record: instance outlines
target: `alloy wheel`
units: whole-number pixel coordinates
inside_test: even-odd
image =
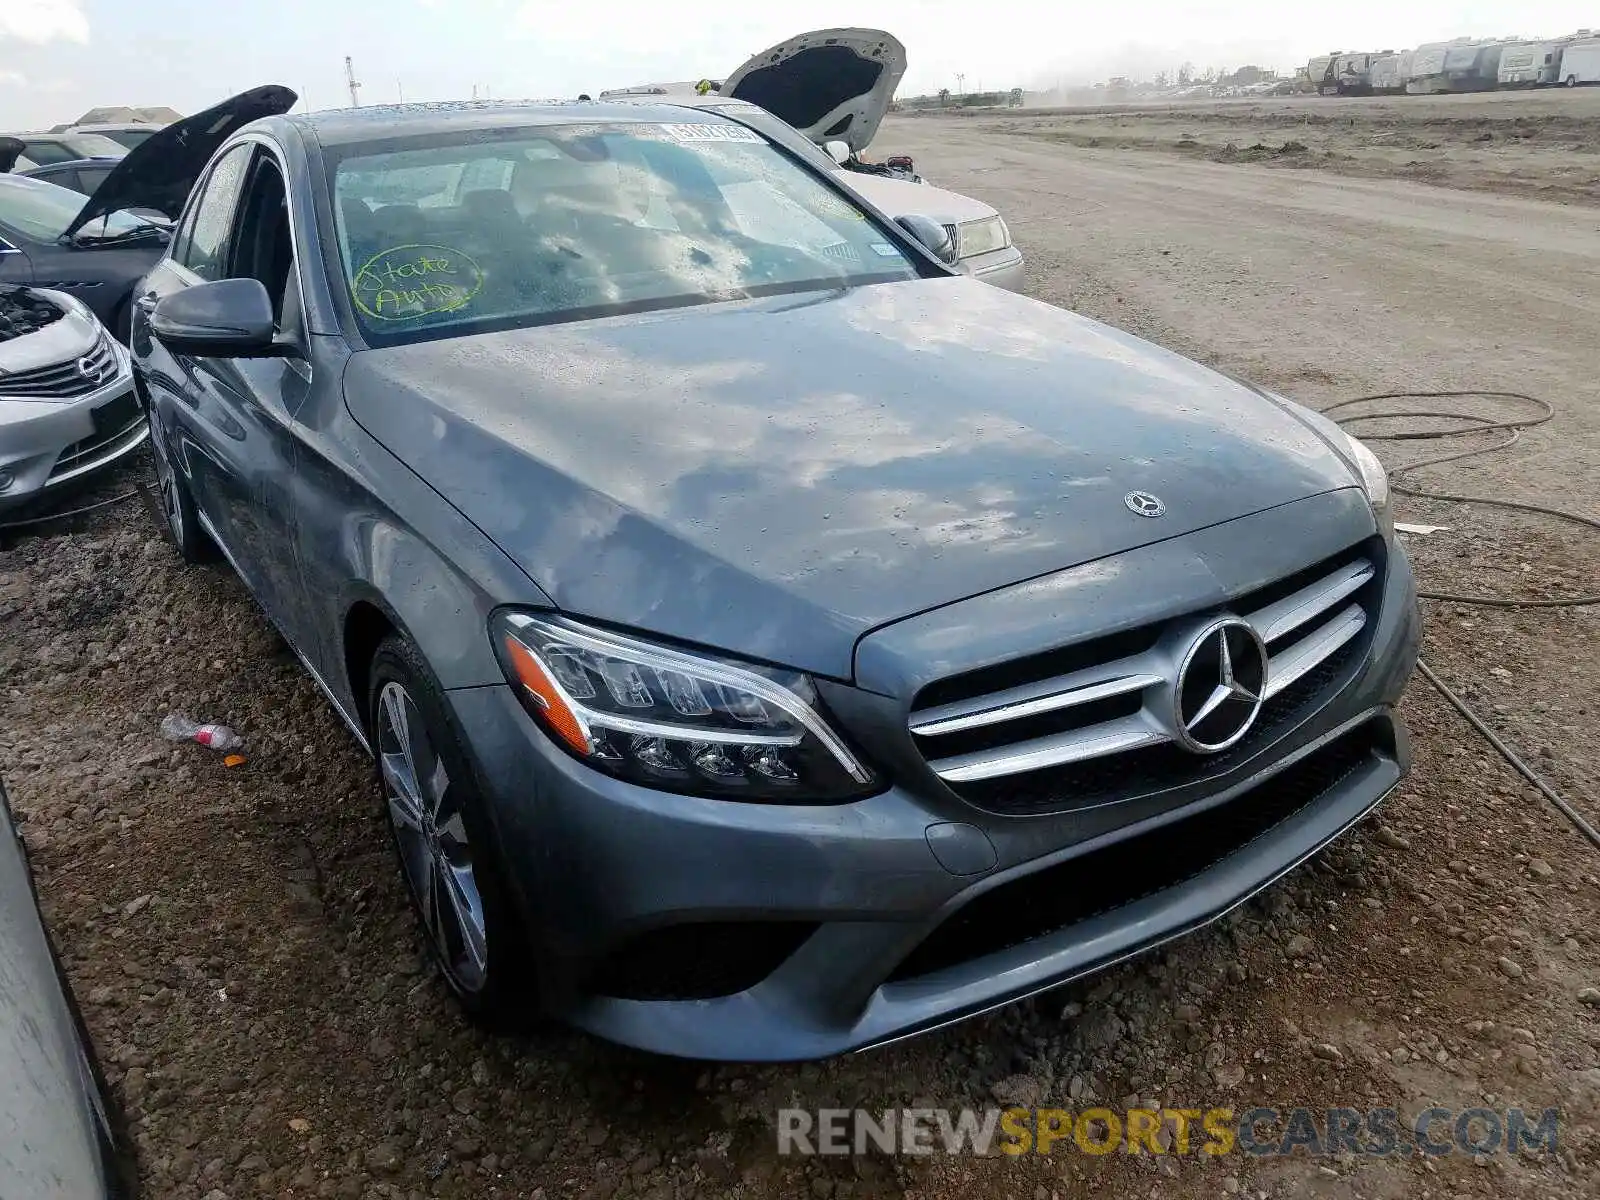
[[[164,515],[175,541],[182,547],[185,532],[182,506],[178,491],[175,473],[159,434],[152,421],[151,440],[156,476]]]
[[[415,701],[400,682],[386,682],[378,695],[377,748],[387,810],[406,877],[436,954],[453,984],[464,992],[475,993],[484,986],[488,965],[486,922],[467,829],[445,765],[432,742]]]

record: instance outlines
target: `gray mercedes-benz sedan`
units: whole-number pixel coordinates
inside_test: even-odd
[[[669,105],[583,104],[385,107],[265,119],[230,137],[191,196],[167,255],[139,289],[132,347],[171,535],[191,561],[221,549],[374,759],[401,866],[442,973],[471,1016],[491,1024],[548,1013],[613,1040],[672,1054],[744,1061],[816,1057],[896,1039],[1052,987],[1213,920],[1336,838],[1383,799],[1409,766],[1395,707],[1415,663],[1419,625],[1412,574],[1393,533],[1386,476],[1371,452],[1310,411],[1103,325],[952,273],[936,223],[885,218],[823,171],[718,114]]]

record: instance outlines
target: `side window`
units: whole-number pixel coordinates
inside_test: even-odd
[[[295,270],[287,196],[282,171],[270,153],[264,152],[256,159],[239,213],[231,273],[232,277],[257,279],[263,284],[272,303],[276,328],[282,333],[297,320],[298,282]]]
[[[233,226],[233,217],[254,145],[246,143],[229,150],[213,167],[193,211],[181,244],[174,248],[173,258],[204,280],[214,281],[225,277],[230,233]]]
[[[109,170],[101,168],[94,168],[90,169],[80,169],[77,173],[80,184],[80,189],[86,194],[92,194],[107,177]]]
[[[69,161],[78,156],[62,143],[51,141],[29,141],[26,146],[28,157],[37,165],[47,165]]]

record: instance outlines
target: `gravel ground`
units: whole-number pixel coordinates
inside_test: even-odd
[[[138,500],[0,546],[0,763],[38,869],[46,914],[135,1137],[149,1194],[161,1197],[830,1197],[1297,1196],[1318,1197],[1591,1196],[1600,1191],[1600,995],[1597,856],[1419,683],[1406,707],[1416,739],[1417,769],[1383,815],[1214,928],[1081,984],[913,1042],[820,1065],[710,1068],[632,1054],[559,1029],[500,1040],[467,1029],[422,958],[379,819],[370,766],[229,573],[183,569]],[[925,173],[999,205],[1029,256],[1031,291],[1318,402],[1393,386],[1514,386],[1558,401],[1560,418],[1497,459],[1436,472],[1448,487],[1593,505],[1600,477],[1594,297],[1576,268],[1551,278],[1549,247],[1594,267],[1600,233],[1562,207],[1416,187],[1065,147],[924,118],[890,124],[881,141],[913,150]],[[773,1131],[777,1108],[1132,1103],[1138,1099],[1174,1106],[1562,1106],[1561,1153],[1489,1160],[1138,1157],[780,1158]],[[1429,604],[1427,656],[1560,786],[1598,817],[1600,642],[1594,610],[1502,611]],[[1597,590],[1595,545],[1560,527],[1455,506],[1408,505],[1401,515],[1451,527],[1413,544],[1422,577],[1438,587],[1552,594]],[[232,770],[200,747],[163,743],[156,725],[172,709],[231,724],[247,738],[248,763]],[[149,468],[140,463],[100,489],[110,495]]]
[[[1030,137],[1078,147],[1160,151],[1208,161],[1324,171],[1373,178],[1391,178],[1588,204],[1600,204],[1600,89],[1541,89],[1461,95],[1329,98],[1313,96],[1217,101],[1189,101],[1059,109],[975,110],[963,117],[991,132]]]

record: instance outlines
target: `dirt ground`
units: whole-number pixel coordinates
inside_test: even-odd
[[[1162,151],[1210,161],[1335,172],[1373,178],[1393,178],[1566,201],[1600,204],[1600,88],[1560,88],[1459,95],[1340,98],[1310,96],[1097,107],[975,112],[965,117],[925,117],[942,123],[965,118],[987,132],[1026,136],[1077,147]]]
[[[1600,984],[1600,858],[1419,680],[1406,704],[1417,768],[1381,816],[1216,927],[1084,983],[916,1041],[819,1065],[709,1068],[622,1051],[562,1030],[500,1040],[469,1031],[424,963],[380,823],[369,765],[229,573],[183,570],[146,510],[135,500],[0,547],[0,762],[39,873],[44,906],[157,1197],[520,1197],[675,1200],[697,1197],[1218,1197],[1579,1197],[1600,1194],[1600,1008],[1579,998]],[[879,145],[913,152],[929,177],[996,204],[1028,255],[1031,293],[1126,328],[1314,403],[1397,389],[1506,388],[1549,398],[1558,414],[1508,453],[1424,473],[1446,489],[1599,509],[1600,225],[1591,209],[1399,182],[1076,147],[976,122],[922,118],[889,123]],[[1559,1154],[1485,1159],[1176,1157],[779,1158],[773,1128],[777,1108],[990,1105],[998,1098],[1065,1105],[1282,1106],[1562,1108]],[[1426,657],[1571,799],[1600,820],[1600,614],[1594,609],[1496,610],[1428,602]],[[1401,518],[1449,527],[1409,542],[1426,587],[1548,597],[1600,590],[1596,545],[1574,528],[1489,510],[1401,501]],[[248,764],[229,771],[212,752],[161,742],[156,725],[172,708],[231,724],[247,738]],[[1391,464],[1435,447],[1380,443]]]

